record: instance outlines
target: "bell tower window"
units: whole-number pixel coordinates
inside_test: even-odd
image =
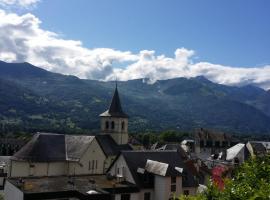
[[[113,120],[111,123],[111,129],[114,129],[115,128],[115,124]]]
[[[105,123],[105,129],[108,130],[109,128],[109,122],[107,120]]]
[[[121,125],[121,129],[124,130],[125,128],[125,122],[122,122]]]

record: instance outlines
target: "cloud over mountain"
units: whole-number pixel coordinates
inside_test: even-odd
[[[151,50],[143,50],[137,53],[106,48],[94,48],[92,49],[84,47],[81,41],[63,39],[59,34],[40,28],[41,21],[35,16],[29,13],[21,15],[0,10],[0,60],[11,62],[28,62],[48,70],[65,74],[71,74],[83,78],[103,80],[112,80],[116,77],[121,80],[126,80],[138,78],[148,78],[152,82],[158,80],[179,77],[192,77],[202,75],[215,82],[230,85],[255,84],[264,88],[270,89],[270,66],[246,68],[227,66],[205,62],[194,62],[193,58],[195,51],[183,48],[176,49],[174,57],[168,57],[164,55],[156,55],[155,51]],[[0,0],[0,4],[11,2],[18,2],[24,5],[30,5],[38,2],[35,0]]]

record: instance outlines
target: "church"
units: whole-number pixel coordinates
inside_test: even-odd
[[[51,133],[38,133],[24,146],[16,153],[11,158],[10,164],[9,177],[26,177],[30,176],[35,177],[48,176],[71,175],[105,174],[105,173],[118,153],[123,150],[132,150],[128,143],[128,115],[124,113],[122,109],[117,86],[116,86],[109,109],[100,115],[101,121],[101,130],[99,134],[94,136],[80,135],[67,135]]]

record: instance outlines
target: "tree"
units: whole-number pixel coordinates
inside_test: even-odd
[[[233,179],[229,180],[225,180],[225,189],[222,191],[217,188],[213,183],[210,183],[207,190],[204,193],[194,197],[189,197],[181,196],[180,199],[183,200],[232,200],[230,199],[239,200],[244,200],[248,199],[255,200],[270,200],[270,154],[264,157],[260,157],[252,158],[240,166],[236,171]]]

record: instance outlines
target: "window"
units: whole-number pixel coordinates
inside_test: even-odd
[[[171,177],[171,192],[176,192],[176,177]]]
[[[176,192],[176,185],[171,185],[171,192]]]
[[[115,124],[113,120],[111,123],[111,129],[114,129],[115,128]]]
[[[151,193],[150,192],[146,192],[145,194],[144,192],[144,200],[150,200],[151,198]]]
[[[91,170],[91,161],[89,161],[88,171],[89,170]]]
[[[96,170],[98,165],[98,160],[96,160]]]
[[[121,194],[121,200],[130,200],[130,194]]]
[[[125,128],[125,122],[122,122],[121,127],[123,131]]]
[[[95,160],[92,160],[92,170],[94,170],[95,164]]]
[[[105,129],[108,130],[109,128],[109,122],[107,120],[105,123]]]
[[[176,177],[171,177],[171,184],[175,184],[176,182]]]
[[[184,195],[187,196],[189,195],[189,190],[184,190]]]

